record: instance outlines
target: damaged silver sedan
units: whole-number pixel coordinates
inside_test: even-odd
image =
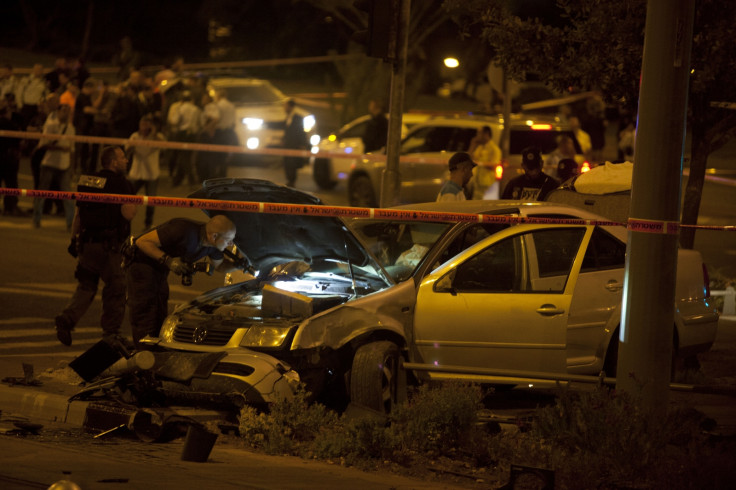
[[[234,242],[253,268],[247,281],[213,290],[176,309],[163,323],[159,338],[150,341],[168,349],[193,352],[241,352],[256,356],[255,378],[268,375],[266,359],[297,376],[318,399],[338,408],[352,402],[385,412],[405,397],[407,380],[404,361],[424,368],[409,372],[417,380],[461,379],[496,384],[515,384],[521,380],[479,373],[492,369],[594,375],[604,370],[612,376],[616,363],[627,233],[623,227],[597,226],[583,222],[568,224],[520,224],[435,221],[431,222],[366,219],[343,220],[328,217],[227,212],[239,230]],[[698,252],[680,251],[674,332],[674,356],[682,358],[709,349],[715,337],[718,313],[708,297]],[[603,219],[592,214],[566,205],[504,201],[471,201],[463,203],[429,203],[410,206],[406,209],[571,219]],[[321,204],[315,197],[264,181],[221,179],[208,181],[190,197],[245,201]]]

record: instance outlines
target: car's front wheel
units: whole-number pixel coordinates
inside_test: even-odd
[[[318,158],[314,161],[313,172],[313,178],[318,187],[323,190],[331,190],[337,185],[337,181],[331,180],[331,164],[329,159],[323,158]]]
[[[350,383],[350,396],[352,402],[368,407],[383,413],[390,413],[394,406],[406,400],[406,374],[403,368],[403,361],[397,345],[388,341],[381,341],[367,344],[362,346],[356,351],[351,372]]]
[[[349,180],[348,197],[350,205],[356,207],[376,207],[377,203],[375,193],[370,178],[365,175],[359,175]]]

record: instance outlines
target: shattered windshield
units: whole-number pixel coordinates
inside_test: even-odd
[[[354,234],[358,236],[392,278],[397,282],[405,280],[413,275],[414,271],[437,241],[452,224],[448,223],[415,222],[384,220],[371,220],[355,219],[349,225]]]

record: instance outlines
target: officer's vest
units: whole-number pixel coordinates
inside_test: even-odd
[[[79,205],[79,215],[83,237],[95,240],[110,239],[120,241],[129,235],[130,227],[129,223],[121,214],[121,205],[82,201]],[[113,193],[110,189],[111,179],[115,177],[114,172],[103,170],[92,175],[80,175],[77,191],[87,193]]]

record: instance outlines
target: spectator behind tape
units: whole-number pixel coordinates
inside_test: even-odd
[[[557,174],[561,182],[565,182],[574,176],[578,175],[579,171],[577,162],[573,159],[566,158],[559,161],[557,168]]]
[[[522,167],[524,174],[509,181],[504,190],[501,199],[509,199],[527,201],[543,200],[548,193],[559,185],[558,181],[542,172],[542,160],[541,151],[536,147],[526,147],[522,152]]]

